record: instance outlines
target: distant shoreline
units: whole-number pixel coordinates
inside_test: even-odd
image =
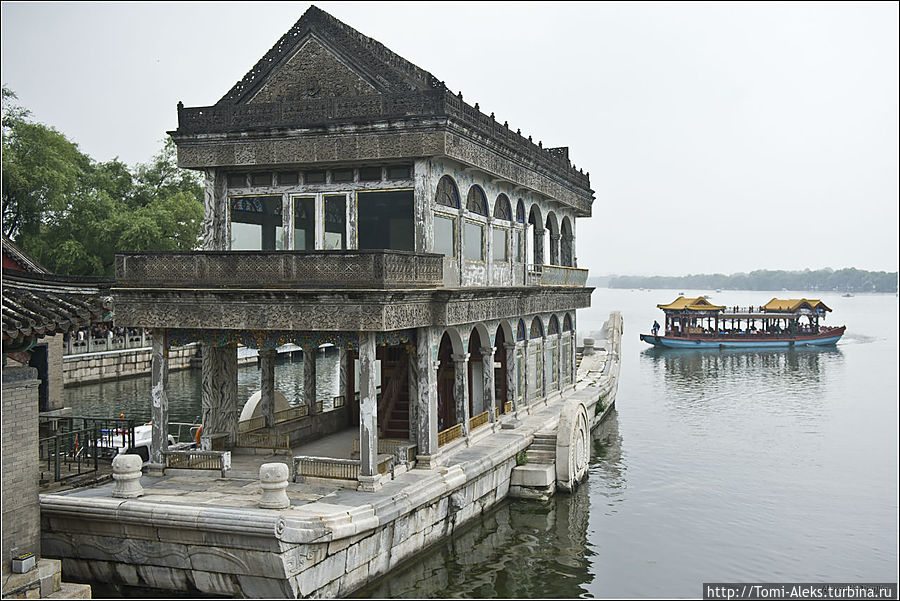
[[[869,292],[896,293],[898,289],[898,272],[877,272],[846,268],[838,270],[771,271],[763,270],[729,275],[719,274],[703,274],[680,276],[618,276],[592,277],[587,280],[590,286],[623,289],[645,288],[656,289],[744,290],[748,291],[805,290],[827,292],[849,292],[862,293]]]

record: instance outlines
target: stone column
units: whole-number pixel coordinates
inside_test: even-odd
[[[573,257],[574,241],[574,236],[570,235],[562,235],[561,258],[562,266],[574,267]]]
[[[213,347],[205,344],[202,350],[201,395],[203,435],[218,434],[225,433],[228,437],[226,447],[231,448],[236,441],[239,412],[237,394],[237,346]]]
[[[504,344],[504,351],[506,354],[506,364],[507,400],[512,402],[512,406],[514,410],[518,408],[517,381],[518,383],[517,374],[516,349],[516,344],[508,342]]]
[[[429,173],[429,159],[417,159],[414,163],[414,204],[415,226],[415,249],[417,253],[429,252],[433,244],[433,212],[431,208],[433,192],[431,189]]]
[[[284,250],[293,250],[294,246],[294,216],[291,195],[285,192],[282,196],[282,223],[283,231],[282,242]]]
[[[354,391],[350,389],[351,380],[349,374],[353,367],[351,359],[351,354],[345,346],[341,346],[339,352],[339,394],[344,397],[345,406],[349,407],[352,401]]]
[[[418,386],[419,373],[417,367],[416,355],[408,345],[405,352],[406,358],[407,382],[408,413],[407,417],[408,421],[408,439],[411,444],[416,444],[418,439],[418,403],[416,402]]]
[[[418,447],[417,454],[418,466],[429,470],[432,466],[431,459],[438,451],[437,439],[438,435],[437,390],[437,369],[433,368],[431,359],[432,339],[430,327],[416,329],[416,351],[414,359],[414,369],[416,376],[416,389],[411,404],[417,405],[415,428]]]
[[[168,350],[166,329],[154,328],[152,332],[151,377],[151,407],[152,435],[150,453],[151,470],[155,471],[164,469],[166,460],[164,454],[168,449],[168,403],[167,394],[168,372]]]
[[[360,488],[364,490],[371,490],[378,487],[379,477],[377,470],[377,443],[378,439],[377,428],[377,388],[375,364],[376,360],[376,334],[372,332],[359,332],[360,388]]]
[[[265,423],[266,427],[274,427],[275,423],[275,363],[277,355],[277,349],[259,349],[259,355],[260,361],[261,383],[260,414],[265,417]]]
[[[309,408],[309,414],[312,415],[318,413],[317,407],[316,386],[316,372],[317,346],[303,346],[303,365],[304,387],[303,392],[304,400],[307,404]]]
[[[489,410],[489,418],[490,422],[495,422],[497,418],[496,411],[497,406],[495,396],[495,384],[494,347],[482,347],[480,350],[482,356],[483,374],[483,391],[485,404]]]
[[[552,232],[550,234],[550,264],[555,265],[560,265],[559,257],[560,258],[559,250],[560,234]]]
[[[470,431],[469,420],[471,416],[469,409],[468,380],[468,369],[469,353],[451,355],[455,368],[454,394],[457,418],[462,424],[462,432],[463,436],[468,436]]]
[[[534,261],[535,265],[540,266],[544,264],[545,260],[543,254],[544,246],[543,248],[544,230],[542,227],[534,226]]]
[[[229,250],[231,245],[230,236],[229,207],[227,205],[227,183],[225,174],[222,170],[214,168],[205,169],[204,217],[203,224],[203,250]]]
[[[347,241],[346,248],[351,250],[358,249],[358,207],[356,194],[349,194],[347,197]]]

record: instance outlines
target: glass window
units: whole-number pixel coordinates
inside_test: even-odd
[[[473,213],[485,216],[487,215],[487,204],[485,195],[482,189],[477,185],[473,185],[469,190],[467,197],[467,210]]]
[[[315,250],[315,197],[293,197],[294,209],[294,250]]]
[[[359,169],[359,177],[360,181],[381,181],[381,167],[364,167]]]
[[[358,234],[358,245],[360,249],[386,249],[414,251],[414,195],[412,190],[396,190],[383,192],[357,192]]]
[[[354,178],[354,174],[353,169],[337,169],[332,171],[332,182],[352,182]]]
[[[483,225],[466,220],[464,234],[465,259],[475,261],[484,261],[484,256]]]
[[[246,173],[228,173],[227,176],[227,186],[230,188],[235,188],[246,187]]]
[[[299,174],[296,172],[278,172],[278,181],[279,185],[294,185],[299,183]]]
[[[492,231],[492,250],[493,260],[497,262],[508,262],[507,235],[507,229],[495,228]]]
[[[281,196],[271,196],[237,197],[231,199],[231,226],[232,232],[231,249],[236,250],[279,250],[281,241],[277,233],[282,224],[282,211]]]
[[[392,166],[388,168],[388,179],[411,179],[411,167],[407,165],[402,166]]]
[[[435,201],[437,204],[454,208],[459,208],[459,196],[457,188],[452,178],[445,175],[440,180],[438,184]]]
[[[305,179],[306,183],[325,183],[325,171],[312,171],[305,173]]]
[[[251,181],[253,186],[268,186],[272,185],[272,172],[258,172],[251,174]]]
[[[456,219],[439,215],[435,215],[434,222],[434,235],[433,252],[443,254],[448,257],[455,257],[456,223]]]
[[[325,233],[324,248],[327,250],[341,250],[346,248],[345,238],[346,234],[346,195],[330,195],[324,197],[325,225]]]

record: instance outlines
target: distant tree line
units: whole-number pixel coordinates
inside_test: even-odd
[[[177,168],[174,145],[169,139],[158,154],[148,162],[131,168],[117,159],[99,163],[80,151],[77,145],[56,129],[32,120],[28,110],[16,104],[16,95],[3,85],[2,93],[2,232],[52,272],[73,275],[111,275],[114,270],[114,255],[117,250],[189,250],[198,248],[203,220],[203,186],[196,173]]]
[[[611,288],[689,289],[710,290],[719,289],[761,291],[783,290],[837,291],[846,292],[898,292],[898,272],[876,272],[850,268],[835,270],[827,268],[813,271],[808,269],[802,271],[758,270],[747,273],[736,273],[731,275],[717,274],[703,274],[680,276],[611,276],[607,285]]]

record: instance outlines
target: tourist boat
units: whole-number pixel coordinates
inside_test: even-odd
[[[845,326],[827,327],[819,323],[831,309],[820,300],[804,299],[773,299],[763,306],[731,307],[714,305],[704,298],[687,298],[680,296],[668,305],[656,305],[665,312],[665,323],[662,333],[640,334],[641,340],[655,346],[673,348],[771,348],[805,346],[834,346],[845,332]]]

